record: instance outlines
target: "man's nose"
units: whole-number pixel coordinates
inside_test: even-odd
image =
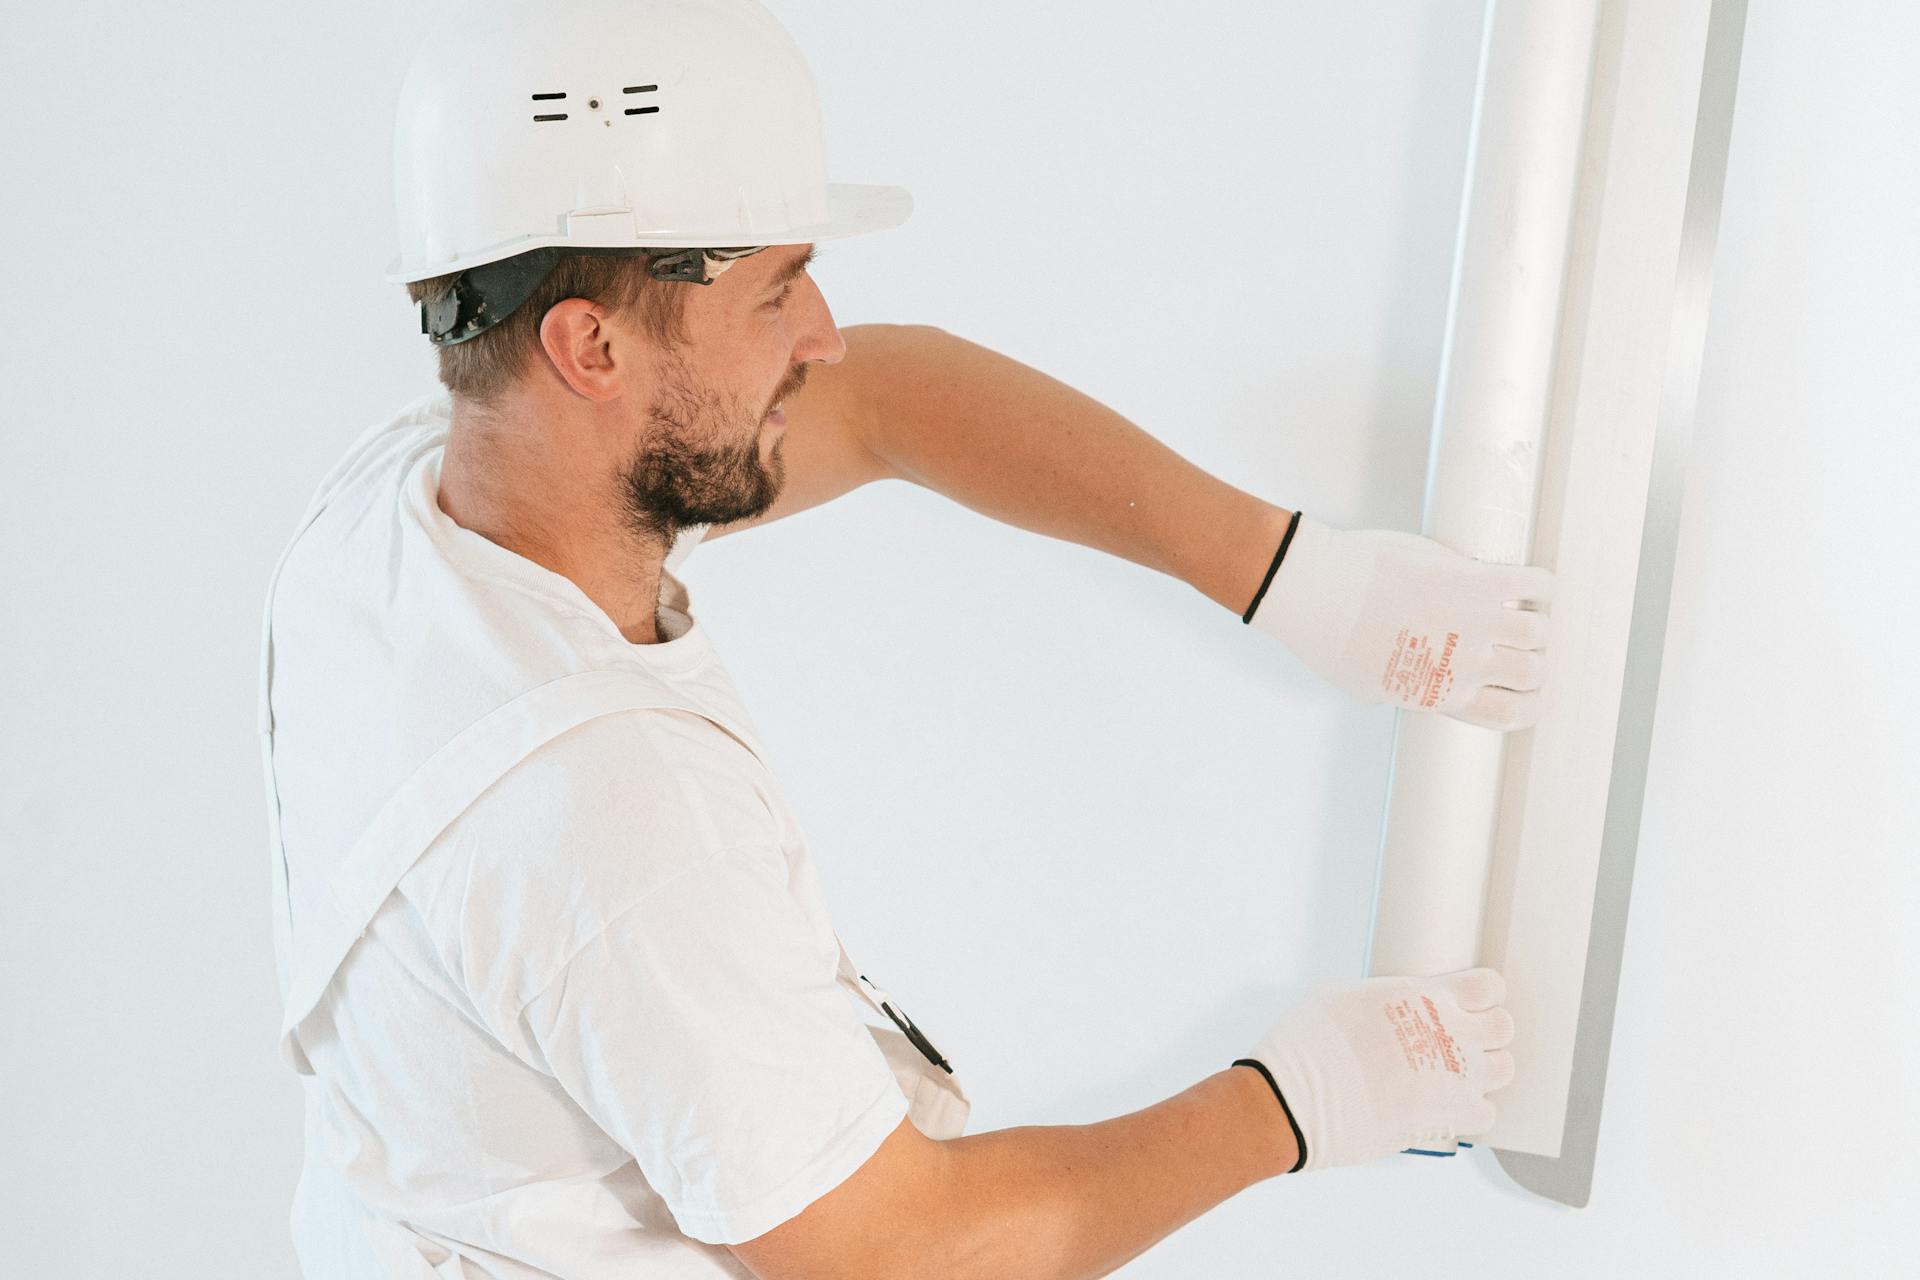
[[[826,364],[838,363],[846,354],[846,343],[835,323],[823,293],[811,278],[803,274],[799,279],[809,295],[809,323],[795,354],[796,364],[816,361]]]

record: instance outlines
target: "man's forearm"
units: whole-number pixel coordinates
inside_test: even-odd
[[[1248,1067],[1230,1067],[1153,1106],[1095,1124],[1016,1127],[946,1140],[953,1177],[930,1246],[939,1256],[917,1258],[917,1274],[969,1280],[973,1277],[1021,1277],[1025,1280],[1081,1280],[1106,1275],[1180,1227],[1247,1187],[1291,1169],[1299,1153],[1273,1092],[1262,1076]]]
[[[1114,411],[1036,369],[930,325],[886,326],[884,360],[876,361],[865,424],[867,446],[896,474],[1006,523],[1110,553],[1181,579],[1235,614],[1243,613],[1258,591],[1292,514],[1209,475]]]

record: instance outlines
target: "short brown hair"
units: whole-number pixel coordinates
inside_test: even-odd
[[[648,337],[669,350],[686,344],[684,290],[695,285],[655,279],[648,272],[649,257],[567,254],[522,304],[494,327],[465,342],[437,348],[440,381],[456,397],[489,407],[525,373],[531,361],[543,354],[538,329],[548,309],[564,299],[579,297],[605,306],[615,313],[635,318]],[[451,291],[458,272],[406,284],[409,296],[416,304],[435,300]]]

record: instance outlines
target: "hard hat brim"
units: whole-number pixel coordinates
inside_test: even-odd
[[[897,227],[909,218],[913,205],[911,194],[903,187],[868,184],[828,183],[826,189],[829,217],[821,222],[802,226],[744,228],[737,226],[709,231],[639,232],[629,247],[681,248],[797,244],[837,239]],[[562,234],[549,236],[527,236],[462,255],[451,261],[409,269],[396,257],[383,273],[386,283],[403,284],[444,275],[493,262],[541,247],[563,247],[576,242]],[[608,247],[605,240],[595,240],[595,247]]]

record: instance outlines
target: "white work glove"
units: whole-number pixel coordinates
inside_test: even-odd
[[[1341,531],[1302,515],[1272,577],[1244,620],[1277,638],[1319,675],[1366,703],[1390,702],[1407,711],[1436,711],[1472,725],[1503,731],[1528,727],[1538,721],[1545,675],[1548,614],[1524,607],[1508,608],[1506,601],[1551,602],[1558,580],[1544,567],[1490,563],[1463,555],[1419,534],[1381,530]]]
[[[1364,1163],[1407,1148],[1437,1146],[1487,1132],[1495,1120],[1495,1107],[1485,1096],[1513,1079],[1513,1018],[1502,1006],[1506,984],[1497,970],[1478,968],[1426,979],[1388,977],[1320,987],[1269,1031],[1251,1056],[1234,1062],[1264,1072],[1301,1147],[1295,1171]]]

